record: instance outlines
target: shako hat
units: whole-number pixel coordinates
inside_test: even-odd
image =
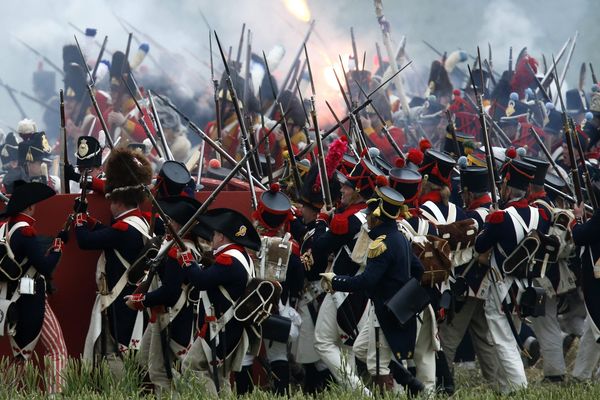
[[[0,213],[0,218],[5,218],[13,216],[21,212],[31,206],[53,196],[57,193],[46,184],[35,182],[26,183],[26,181],[18,180],[14,182],[14,188],[9,201],[4,211]]]
[[[102,164],[102,148],[98,140],[92,136],[80,136],[77,140],[77,149],[75,154],[76,160],[76,164],[80,170],[85,169],[99,168]]]
[[[237,211],[225,208],[217,208],[208,211],[204,214],[198,217],[199,223],[210,230],[220,232],[232,242],[256,251],[260,250],[261,242],[259,234],[248,219],[242,214]]]

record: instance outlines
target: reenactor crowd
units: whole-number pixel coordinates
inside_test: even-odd
[[[60,323],[51,307],[52,277],[67,241],[75,241],[81,250],[101,250],[80,265],[95,264],[98,289],[81,358],[94,362],[106,361],[116,376],[123,373],[123,357],[133,355],[146,375],[144,381],[158,392],[175,390],[182,373],[193,373],[212,394],[225,390],[249,393],[258,381],[280,395],[296,390],[317,395],[332,381],[370,395],[383,391],[455,393],[454,366],[477,360],[483,378],[502,395],[528,387],[526,369],[541,361],[546,383],[592,379],[600,358],[600,215],[596,204],[600,196],[600,90],[590,65],[594,85],[585,84],[584,63],[578,87],[560,91],[565,77],[556,70],[570,62],[565,45],[555,61],[535,58],[528,49],[509,57],[506,70],[478,56],[474,65],[463,51],[444,54],[432,62],[427,86],[415,89],[407,72],[397,72],[406,58],[379,58],[372,72],[354,63],[337,79],[347,110],[325,126],[324,107],[317,112],[309,51],[305,48],[285,82],[274,82],[272,58],[250,52],[244,62],[226,57],[214,35],[226,70],[204,99],[183,101],[164,76],[150,80],[141,66],[150,47],[142,44],[136,53],[115,51],[109,61],[76,44],[63,47],[62,91],[42,97],[51,107],[41,124],[25,117],[4,138],[0,151],[4,208],[0,230],[0,327],[18,364],[31,359],[40,342],[49,358],[49,393],[61,392],[68,353]],[[78,193],[67,222],[50,244],[36,235],[36,219],[65,217],[36,214],[36,203],[68,193]],[[104,196],[112,216],[110,222],[96,219],[85,198],[92,193]],[[249,193],[243,214],[218,199],[223,188]],[[55,73],[41,69],[34,73],[35,86],[54,88]],[[573,370],[567,371],[565,354],[577,338],[579,345]],[[303,96],[300,81],[308,80],[313,88]],[[201,125],[197,115],[212,115],[212,121]],[[390,24],[380,18],[384,39]]]

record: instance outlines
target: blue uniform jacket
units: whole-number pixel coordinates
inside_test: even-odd
[[[377,318],[388,342],[393,352],[398,359],[411,358],[416,338],[416,319],[414,318],[403,327],[400,327],[394,315],[385,307],[385,303],[412,277],[420,280],[423,273],[423,268],[420,262],[413,253],[407,240],[397,228],[396,221],[387,221],[371,230],[369,234],[370,238],[382,240],[385,250],[378,255],[370,252],[364,272],[355,276],[348,276],[338,275],[333,278],[332,284],[333,290],[349,292],[365,291],[373,302]]]
[[[112,226],[106,226],[98,222],[84,224],[75,227],[76,237],[80,248],[84,250],[103,250],[106,258],[106,276],[108,288],[112,289],[126,270],[124,266],[115,254],[116,249],[126,261],[131,264],[138,258],[144,246],[144,236],[137,230],[122,220],[133,215],[144,218],[140,210],[136,208],[120,216],[112,222]],[[124,345],[128,345],[138,312],[127,307],[125,303],[124,296],[132,294],[137,286],[127,283],[121,293],[109,308],[109,321],[111,325],[111,332],[115,335],[118,342]]]
[[[588,221],[574,225],[572,229],[573,237],[575,244],[579,246],[585,246],[584,252],[581,258],[582,262],[582,288],[586,305],[590,316],[597,327],[600,327],[600,280],[595,278],[593,272],[593,268],[594,262],[600,258],[600,210],[596,210],[593,215]],[[592,256],[590,258],[590,251]]]
[[[19,317],[16,329],[15,341],[21,349],[30,343],[37,337],[41,330],[44,318],[46,289],[44,278],[49,279],[59,261],[61,253],[53,251],[47,252],[40,242],[33,227],[36,220],[24,214],[9,218],[7,230],[11,228],[16,222],[27,222],[30,226],[16,229],[10,238],[10,246],[17,262],[21,263],[26,256],[29,260],[23,267],[23,274],[32,265],[42,277],[35,278],[36,293],[32,295],[21,295],[15,304]],[[9,283],[9,292],[13,293],[17,289],[18,281]]]
[[[195,262],[189,267],[184,269],[185,275],[196,289],[207,291],[208,298],[215,310],[215,313],[219,316],[227,311],[231,304],[219,289],[219,285],[223,287],[235,303],[244,294],[248,279],[248,273],[243,265],[236,258],[223,253],[232,249],[239,250],[246,258],[252,267],[252,262],[242,246],[231,244],[219,250],[215,255],[215,260],[214,264],[202,270]],[[236,347],[242,335],[243,327],[234,317],[226,326],[225,340],[227,345],[227,354]],[[200,326],[204,324],[205,317],[204,308],[200,306],[199,321]],[[217,349],[217,357],[223,358],[223,350],[222,339]],[[202,329],[203,333],[207,330]]]

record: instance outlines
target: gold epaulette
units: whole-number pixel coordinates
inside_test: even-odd
[[[384,242],[386,235],[382,235],[378,237],[369,244],[368,254],[368,258],[373,258],[377,257],[382,254],[387,250],[387,246]]]

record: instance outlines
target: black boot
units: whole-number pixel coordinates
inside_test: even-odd
[[[290,380],[289,365],[288,361],[275,361],[271,363],[272,374],[274,374],[273,381],[273,386],[275,394],[280,395],[284,395],[288,393],[288,391]]]
[[[392,361],[390,364],[390,370],[396,382],[405,388],[410,397],[416,396],[425,389],[424,385],[411,374],[402,364]]]
[[[254,385],[252,379],[252,366],[243,366],[240,372],[236,373],[235,377],[236,393],[240,395],[246,394],[252,392]]]
[[[453,395],[455,390],[454,383],[453,375],[451,371],[446,357],[443,351],[438,351],[436,355],[436,374],[438,390],[443,392],[449,396]]]

